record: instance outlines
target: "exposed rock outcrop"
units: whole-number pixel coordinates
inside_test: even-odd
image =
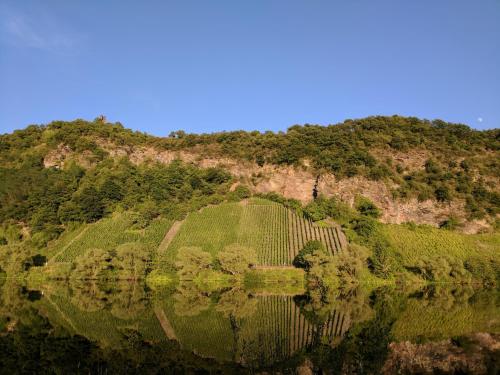
[[[410,221],[420,224],[429,224],[435,226],[452,215],[464,218],[464,202],[457,200],[450,203],[440,203],[434,200],[420,202],[415,199],[403,201],[392,198],[391,187],[380,181],[374,181],[358,176],[339,180],[333,174],[323,174],[317,182],[317,176],[308,166],[296,167],[271,165],[267,164],[261,167],[254,163],[226,158],[205,157],[194,151],[180,150],[182,151],[158,150],[152,147],[141,147],[119,146],[104,140],[99,140],[95,142],[112,157],[128,157],[132,163],[139,164],[150,161],[164,163],[170,163],[177,159],[205,168],[220,166],[225,168],[241,182],[251,187],[257,193],[277,192],[288,198],[294,198],[305,203],[313,200],[313,192],[316,186],[318,193],[327,197],[335,196],[352,205],[357,194],[364,195],[373,201],[382,211],[382,222],[397,224]],[[58,148],[48,153],[44,161],[46,167],[62,167],[68,158],[75,158],[70,148],[61,144]],[[395,155],[395,159],[410,168],[422,168],[424,162],[428,156],[424,151],[415,155]],[[475,233],[488,227],[488,223],[484,222],[467,223],[466,229],[467,233]],[[84,154],[75,159],[86,165],[84,161],[89,159]]]

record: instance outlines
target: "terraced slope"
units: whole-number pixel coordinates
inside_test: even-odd
[[[332,255],[337,253],[346,247],[347,243],[344,235],[338,227],[320,227],[296,214],[292,211],[279,204],[261,199],[252,199],[247,204],[233,203],[226,203],[216,206],[208,207],[189,215],[170,244],[161,262],[173,262],[179,248],[186,246],[197,246],[210,253],[215,255],[226,246],[233,243],[237,243],[254,248],[257,253],[259,264],[276,266],[281,265],[290,265],[294,257],[308,240],[320,240]]]

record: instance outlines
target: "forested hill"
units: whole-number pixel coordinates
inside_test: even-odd
[[[125,129],[121,124],[97,119],[91,122],[80,120],[69,122],[55,121],[47,125],[34,125],[0,137],[0,222],[13,221],[45,226],[49,221],[56,225],[69,220],[95,220],[121,205],[127,208],[144,205],[177,212],[189,210],[185,205],[194,200],[203,206],[208,198],[219,200],[237,185],[250,192],[275,192],[304,201],[311,200],[314,192],[350,201],[358,194],[368,196],[382,209],[383,219],[388,222],[412,221],[435,224],[455,216],[462,221],[481,221],[481,228],[494,226],[500,207],[500,129],[477,131],[465,125],[447,123],[440,120],[428,121],[410,117],[394,116],[347,120],[340,124],[325,126],[314,125],[292,126],[285,133],[239,131],[197,135],[176,131],[163,138]],[[82,208],[93,206],[95,212],[82,212]],[[164,166],[176,159],[181,159],[168,168]]]

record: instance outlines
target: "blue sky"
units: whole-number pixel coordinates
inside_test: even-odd
[[[189,132],[206,132],[241,129],[250,130],[284,130],[291,125],[304,123],[327,124],[364,116],[398,114],[465,123],[479,129],[500,127],[500,0],[330,0],[326,1],[264,0],[132,1],[0,0],[0,133],[53,120],[92,119],[104,113],[110,121],[120,121],[124,126],[158,135],[167,135],[171,130],[183,129]]]

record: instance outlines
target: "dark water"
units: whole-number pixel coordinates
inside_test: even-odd
[[[51,283],[32,289],[9,280],[2,287],[0,311],[0,373],[112,374],[119,373],[155,374],[160,373],[343,373],[347,374],[410,373],[463,373],[496,374],[500,367],[500,296],[497,290],[443,287],[428,287],[416,290],[378,289],[359,288],[322,295],[313,291],[306,295],[278,295],[274,286],[273,292],[244,290],[242,286],[220,291],[201,290],[193,284],[183,284],[171,289],[153,291],[138,283],[101,284],[97,283]]]

